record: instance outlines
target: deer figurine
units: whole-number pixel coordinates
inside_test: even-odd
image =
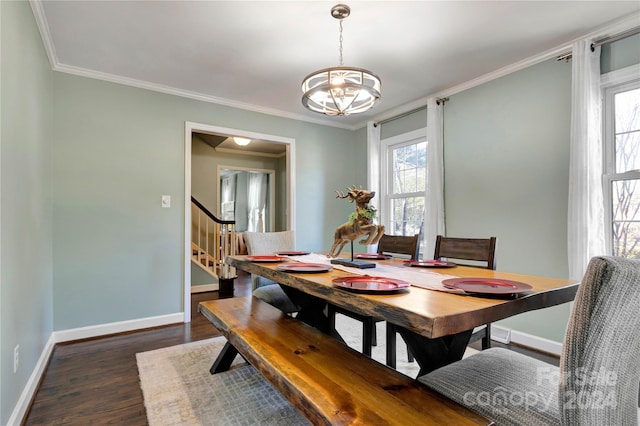
[[[376,244],[380,239],[384,232],[384,225],[374,225],[373,220],[376,210],[368,205],[371,199],[375,196],[375,192],[365,190],[361,188],[357,189],[355,186],[349,187],[346,194],[336,191],[337,195],[336,198],[347,199],[352,203],[356,202],[355,212],[351,214],[349,221],[339,226],[336,230],[334,236],[334,242],[328,257],[337,257],[346,244],[355,240],[361,236],[365,237],[358,242],[363,245]]]

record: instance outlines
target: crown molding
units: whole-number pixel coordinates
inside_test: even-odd
[[[374,117],[372,121],[382,121],[407,112],[427,104],[427,100],[432,97],[443,98],[448,97],[524,69],[571,51],[573,43],[583,39],[600,39],[612,36],[633,28],[637,27],[640,20],[640,12],[631,14],[620,19],[610,22],[587,34],[577,38],[567,43],[560,45],[536,55],[530,57],[455,86],[449,88],[437,93],[423,97],[397,107],[384,113]],[[366,126],[366,122],[359,123],[359,128]]]
[[[289,119],[354,131],[366,127],[368,121],[382,121],[426,105],[429,98],[434,97],[440,98],[451,96],[464,91],[529,67],[568,52],[576,41],[588,38],[595,39],[609,37],[638,26],[640,18],[640,12],[631,14],[614,21],[609,22],[590,33],[536,55],[436,93],[419,98],[352,125],[337,122],[329,120],[313,118],[303,115],[236,101],[149,82],[62,64],[58,60],[44,11],[42,0],[29,0],[38,27],[52,68],[55,71],[129,86],[196,100]]]
[[[356,130],[353,126],[332,122],[325,120],[311,118],[303,115],[236,101],[168,86],[149,82],[96,71],[78,67],[60,64],[56,64],[53,68],[54,71],[105,81],[167,94],[235,108],[299,121],[304,121],[327,126],[343,128],[349,130]]]
[[[29,2],[38,28],[40,33],[51,68],[54,69],[58,63],[55,47],[53,43],[49,27],[45,15],[42,0],[30,0]]]

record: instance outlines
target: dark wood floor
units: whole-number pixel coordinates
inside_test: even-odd
[[[219,332],[202,316],[197,311],[197,304],[203,300],[218,299],[217,292],[192,294],[192,322],[188,324],[179,324],[76,342],[56,345],[49,364],[23,425],[86,425],[90,424],[147,425],[147,420],[139,380],[135,354],[142,352],[218,336]],[[250,283],[247,275],[241,273],[235,284],[235,295],[246,295],[250,293]],[[519,351],[557,365],[558,359],[511,345],[494,344]]]
[[[197,304],[203,300],[218,299],[217,291],[192,294],[192,322],[188,324],[179,324],[77,342],[56,345],[49,364],[25,421],[24,425],[84,425],[93,424],[146,425],[147,421],[139,381],[135,355],[137,353],[214,337],[221,334],[197,311]],[[250,284],[247,275],[240,275],[235,287],[235,295],[250,294]]]

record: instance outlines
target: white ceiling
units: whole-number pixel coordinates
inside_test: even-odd
[[[348,128],[359,128],[369,119],[381,119],[423,103],[427,96],[448,94],[455,88],[509,66],[561,53],[574,40],[589,34],[611,36],[608,32],[640,25],[640,1],[350,1],[351,16],[344,21],[344,65],[368,68],[382,79],[382,102],[367,113],[346,117],[328,117],[305,110],[301,104],[301,81],[311,71],[338,64],[338,22],[330,16],[330,9],[337,1],[32,1],[32,6],[54,69],[133,85],[273,114]]]

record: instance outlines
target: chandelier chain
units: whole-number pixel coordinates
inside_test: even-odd
[[[342,66],[343,64],[343,26],[342,19],[339,19],[339,65]]]

